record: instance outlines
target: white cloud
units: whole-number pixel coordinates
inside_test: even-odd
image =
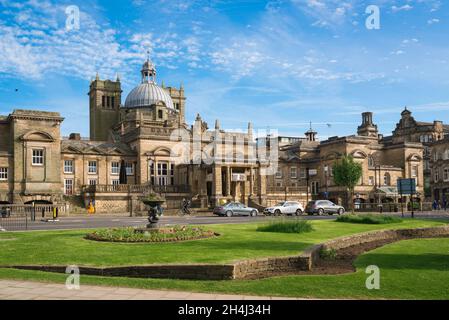
[[[429,19],[427,22],[429,25],[436,24],[440,22],[440,20],[436,18],[432,18],[434,19]]]
[[[399,12],[402,11],[409,11],[413,9],[413,6],[407,4],[405,5],[397,7],[399,6],[392,6],[391,8],[393,13]]]

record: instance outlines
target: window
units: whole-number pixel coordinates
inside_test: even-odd
[[[368,184],[371,186],[373,186],[375,181],[374,182],[374,177],[373,176],[369,176]]]
[[[113,186],[117,186],[120,185],[120,180],[118,179],[112,179],[111,182]]]
[[[304,168],[300,168],[300,178],[302,179],[306,179],[306,169]]]
[[[114,108],[115,104],[115,98],[113,95],[111,98],[111,108]]]
[[[163,111],[162,110],[158,110],[158,117],[159,119],[163,119]]]
[[[415,166],[415,165],[411,167],[411,177],[414,178],[418,176],[418,166]]]
[[[173,185],[174,185],[174,164],[170,164],[170,184]]]
[[[277,179],[282,179],[282,172],[281,168],[278,167],[276,172],[275,177]]]
[[[292,179],[296,179],[297,177],[297,168],[295,167],[291,167],[290,170],[290,178]]]
[[[312,181],[311,186],[311,192],[313,195],[317,195],[319,192],[319,182],[317,181]]]
[[[97,172],[97,161],[88,161],[88,173],[91,174],[96,174]]]
[[[389,173],[385,173],[384,178],[384,186],[390,186],[391,184],[391,178]]]
[[[164,186],[169,184],[169,177],[168,170],[169,166],[168,163],[164,162],[161,162],[157,163],[157,169],[158,181],[158,185]]]
[[[434,173],[434,181],[436,184],[439,180],[439,172],[437,168]]]
[[[64,194],[67,195],[72,195],[73,193],[73,179],[65,179],[64,182]]]
[[[118,175],[120,172],[120,163],[118,162],[111,162],[111,174],[116,175]]]
[[[127,162],[125,165],[126,170],[126,174],[129,176],[133,175],[134,173],[133,163],[131,163]]]
[[[97,179],[90,179],[89,178],[88,183],[90,186],[94,186],[97,185]]]
[[[75,172],[73,170],[73,160],[64,160],[64,173],[71,173]]]
[[[104,96],[102,96],[102,107],[106,107],[106,97]]]
[[[8,180],[8,168],[4,167],[0,168],[0,180]]]
[[[444,168],[443,173],[443,178],[445,182],[449,181],[449,168]]]
[[[42,149],[33,149],[32,152],[32,165],[43,165],[44,163],[44,150]]]
[[[368,159],[368,166],[370,167],[374,167],[375,163],[374,164],[374,160],[372,156],[369,156]]]
[[[151,185],[155,185],[155,167],[154,162],[150,162],[150,181]]]

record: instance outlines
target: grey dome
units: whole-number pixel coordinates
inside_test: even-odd
[[[149,107],[159,102],[163,102],[167,108],[175,110],[172,99],[168,93],[162,88],[158,86],[153,82],[146,82],[141,84],[132,90],[128,95],[125,102],[125,107],[130,108]]]

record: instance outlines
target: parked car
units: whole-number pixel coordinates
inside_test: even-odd
[[[213,214],[215,215],[231,217],[233,216],[244,215],[254,217],[258,215],[258,210],[255,208],[249,207],[244,205],[244,204],[237,202],[230,202],[223,206],[219,206],[214,209]]]
[[[314,200],[316,201],[311,201],[307,204],[306,209],[306,213],[310,215],[316,214],[320,215],[327,214],[331,215],[336,214],[340,215],[345,213],[345,208],[334,203],[328,200]]]
[[[264,210],[264,214],[267,215],[282,215],[280,214],[289,215],[301,215],[304,211],[303,205],[298,202],[294,201],[285,201],[279,203],[272,207],[267,208]]]

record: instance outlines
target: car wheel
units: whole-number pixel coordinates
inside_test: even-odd
[[[338,211],[338,215],[340,215],[344,214],[344,209],[342,208],[341,207]]]
[[[281,211],[278,209],[276,210],[275,211],[275,216],[280,216],[281,215]]]
[[[252,216],[250,217],[256,217],[257,216],[257,212],[254,210],[253,210],[250,215]]]
[[[301,209],[297,209],[296,211],[296,215],[299,216],[303,214],[302,210]]]
[[[323,215],[324,213],[324,211],[321,207],[318,211],[318,215]]]
[[[231,211],[227,211],[226,214],[227,217],[232,217],[233,216],[233,212]]]

